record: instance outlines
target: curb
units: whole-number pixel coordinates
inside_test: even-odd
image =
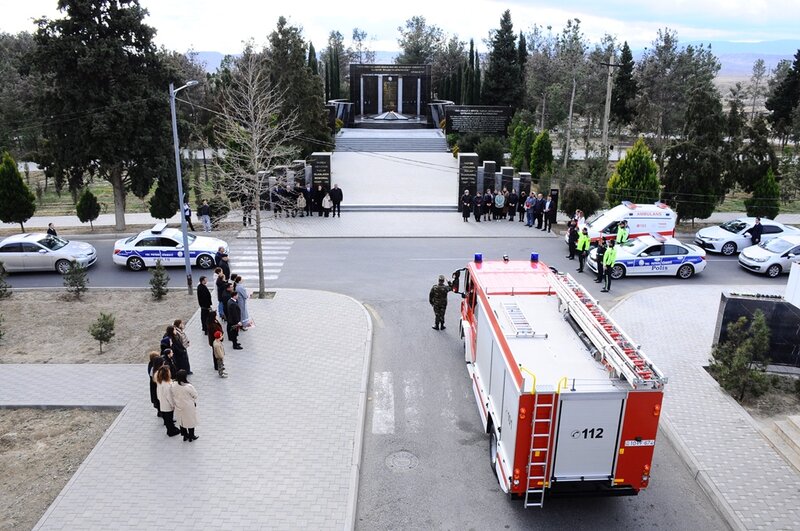
[[[362,303],[351,297],[343,295],[358,304],[364,312],[367,322],[367,336],[365,344],[364,358],[362,374],[362,380],[359,393],[359,401],[357,421],[357,434],[354,441],[350,480],[345,515],[344,530],[354,530],[355,528],[360,472],[363,449],[364,431],[366,423],[367,396],[368,392],[373,336],[373,321],[368,309]]]

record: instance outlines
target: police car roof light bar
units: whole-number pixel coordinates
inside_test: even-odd
[[[151,229],[151,233],[156,234],[161,234],[168,227],[168,223],[161,223],[154,225],[155,226]]]

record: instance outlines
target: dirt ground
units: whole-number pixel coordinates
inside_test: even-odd
[[[170,292],[161,302],[153,302],[149,290],[127,291],[95,289],[90,288],[79,301],[64,300],[63,292],[37,291],[20,291],[0,302],[0,314],[3,318],[2,325],[5,335],[0,342],[0,363],[146,363],[148,351],[158,349],[166,327],[176,319],[188,320],[198,308],[195,297],[189,297],[183,290]],[[89,327],[99,316],[101,312],[110,313],[115,317],[115,337],[99,351],[99,344],[89,333]]]
[[[32,529],[119,413],[114,410],[44,409],[27,409],[0,409],[0,529]]]

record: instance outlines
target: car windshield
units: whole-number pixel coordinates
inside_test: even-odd
[[[720,227],[725,230],[732,233],[738,233],[747,227],[747,223],[741,220],[733,220],[723,223]]]
[[[613,220],[612,216],[605,214],[596,216],[586,224],[595,231],[601,231],[607,227]]]
[[[793,244],[781,238],[777,238],[760,244],[761,247],[773,253],[779,254],[787,251],[793,247]]]
[[[56,250],[60,249],[64,247],[68,244],[68,241],[58,237],[50,235],[38,241],[39,244],[46,248],[50,250]]]
[[[648,243],[638,239],[633,239],[625,243],[623,248],[630,254],[637,255],[646,248],[653,244],[652,243]]]

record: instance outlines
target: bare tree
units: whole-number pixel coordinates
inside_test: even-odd
[[[750,119],[751,123],[755,119],[757,103],[765,96],[767,92],[766,79],[767,71],[764,60],[760,58],[755,61],[752,70],[752,74],[750,80],[750,84],[748,88],[748,95],[751,96],[751,108]]]
[[[225,185],[230,195],[238,196],[243,205],[254,207],[259,279],[258,299],[265,296],[263,249],[261,237],[261,204],[264,197],[271,198],[276,189],[286,186],[285,175],[275,170],[291,161],[297,152],[294,142],[301,133],[295,113],[282,114],[283,96],[270,82],[264,69],[263,56],[247,49],[233,68],[231,83],[224,90],[222,98],[222,117],[216,128],[217,137],[225,148],[225,156],[216,162],[225,179]]]

